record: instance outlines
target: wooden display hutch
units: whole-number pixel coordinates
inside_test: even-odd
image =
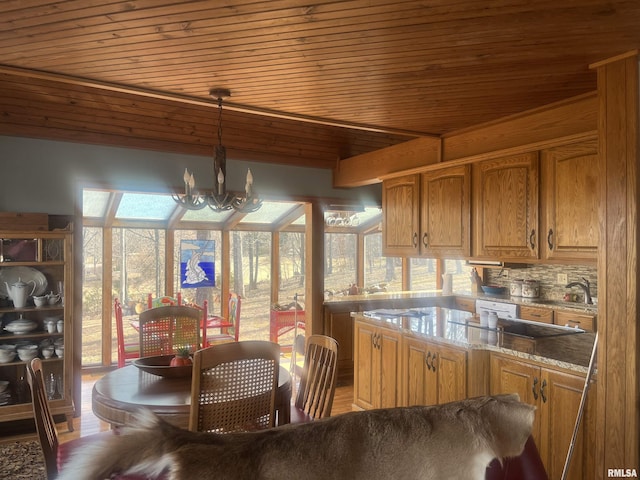
[[[13,345],[30,344],[38,346],[38,356],[42,358],[46,383],[50,390],[50,403],[53,415],[65,415],[69,430],[73,430],[72,419],[74,415],[73,392],[73,332],[72,323],[73,273],[72,228],[50,231],[12,231],[0,230],[0,345]],[[0,394],[0,423],[33,418],[30,390],[26,381],[26,363],[17,356],[11,361],[0,364],[0,380],[7,380],[9,384],[7,390]],[[35,282],[35,295],[60,294],[62,298],[53,305],[34,306],[33,295],[28,296],[26,307],[15,308],[9,295],[6,283],[11,285],[19,281],[30,283],[29,292]],[[12,333],[4,328],[19,317],[35,322],[35,328],[27,333]],[[65,350],[44,359],[42,349],[46,344],[63,345]],[[47,329],[47,322],[56,319],[56,329],[50,333]],[[57,324],[57,320],[62,320],[61,329]]]

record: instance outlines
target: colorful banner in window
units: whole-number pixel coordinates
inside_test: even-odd
[[[186,240],[182,239],[180,247],[180,285],[182,289],[204,287],[215,287],[215,240]]]

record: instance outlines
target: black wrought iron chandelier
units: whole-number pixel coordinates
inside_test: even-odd
[[[253,179],[250,169],[248,169],[244,194],[226,191],[226,150],[222,143],[222,106],[223,98],[230,96],[230,90],[218,88],[210,90],[210,95],[218,100],[218,144],[214,149],[214,175],[216,175],[216,186],[213,192],[200,195],[195,189],[195,183],[194,174],[185,169],[184,177],[185,193],[181,195],[173,194],[173,199],[184,208],[190,210],[199,210],[207,206],[216,212],[234,210],[244,213],[254,212],[261,208],[262,201],[253,190]]]

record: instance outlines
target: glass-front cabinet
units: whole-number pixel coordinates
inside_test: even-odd
[[[65,230],[40,232],[7,232],[0,230],[0,422],[32,418],[31,392],[26,380],[26,365],[35,357],[42,359],[45,383],[53,415],[66,415],[68,426],[72,429],[73,408],[72,341],[72,304],[73,274],[72,233],[70,228]]]

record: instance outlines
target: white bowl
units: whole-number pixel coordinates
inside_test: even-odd
[[[55,351],[56,355],[59,357],[63,357],[64,353],[64,347],[62,346],[56,346]]]
[[[55,350],[53,346],[49,346],[42,348],[42,354],[45,359],[51,358],[53,355]]]
[[[3,393],[7,388],[9,384],[9,381],[5,380],[0,380],[0,393]]]
[[[16,352],[13,350],[0,349],[0,363],[8,363],[14,360],[15,356],[16,356]]]
[[[12,344],[1,344],[0,346],[0,350],[15,351],[16,349],[16,345]]]
[[[48,304],[48,297],[46,296],[34,296],[33,298],[35,306],[40,307],[40,306],[44,306]]]
[[[27,351],[23,350],[18,352],[18,356],[20,360],[25,362],[29,362],[33,359],[38,356],[38,352],[37,349],[33,351]]]

